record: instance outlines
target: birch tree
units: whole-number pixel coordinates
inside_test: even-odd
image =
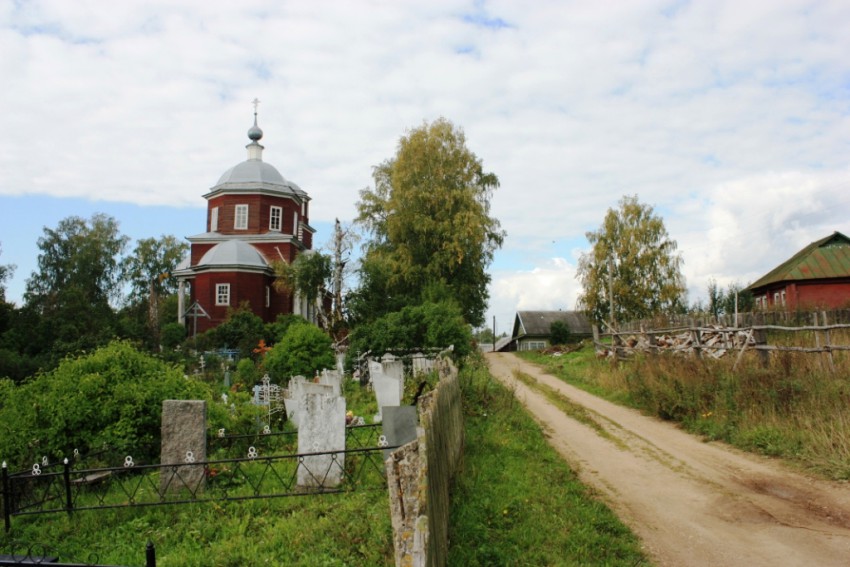
[[[448,296],[460,306],[467,322],[473,325],[482,325],[487,304],[490,277],[487,270],[495,252],[502,244],[505,235],[498,220],[490,215],[490,200],[499,183],[497,176],[484,170],[481,160],[467,148],[464,131],[442,118],[411,131],[400,139],[396,155],[373,169],[374,189],[361,190],[357,221],[372,237],[367,243],[361,278],[364,286],[384,286],[379,290],[362,290],[366,296],[380,296],[394,299],[385,304],[420,302],[426,293]],[[381,266],[380,274],[370,274],[368,266]],[[383,313],[369,313],[373,318]]]
[[[640,203],[636,196],[625,196],[619,201],[617,209],[608,209],[600,229],[585,233],[592,250],[581,255],[578,263],[577,276],[583,287],[577,305],[595,320],[610,323],[647,318],[663,313],[684,311],[686,304],[685,279],[681,272],[683,261],[677,250],[677,243],[669,237],[662,218],[648,205]]]

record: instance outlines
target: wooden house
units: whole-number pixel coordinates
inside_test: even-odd
[[[570,332],[571,337],[577,341],[592,336],[592,328],[589,320],[584,313],[576,311],[518,311],[516,314],[511,337],[511,341],[500,350],[536,350],[551,347],[551,327],[554,322],[562,322],[566,324]]]
[[[756,309],[773,309],[791,311],[817,309],[836,309],[850,306],[850,238],[837,231],[831,235],[810,244],[746,288],[754,295]]]

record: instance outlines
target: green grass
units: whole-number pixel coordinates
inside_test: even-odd
[[[596,360],[591,346],[582,351],[558,358],[535,352],[519,353],[523,358],[540,365],[546,371],[576,386],[612,401],[640,409],[646,413],[681,424],[683,428],[708,440],[721,440],[748,451],[782,459],[804,470],[835,480],[850,480],[850,381],[850,357],[845,353],[835,353],[829,365],[826,357],[799,353],[773,353],[766,366],[755,353],[748,353],[736,367],[734,356],[718,360],[668,355],[645,355],[613,365],[608,360]],[[773,337],[774,342],[791,339]]]
[[[456,482],[452,498],[449,565],[480,566],[567,566],[572,565],[631,566],[648,564],[636,538],[594,494],[580,482],[574,472],[546,441],[542,431],[509,391],[493,380],[484,368],[474,365],[463,368],[461,377],[466,419],[466,437],[463,472]]]
[[[449,565],[479,566],[648,565],[636,538],[592,492],[580,483],[573,471],[547,443],[543,433],[510,392],[490,377],[480,359],[464,366],[461,375],[467,429],[463,470],[452,491]],[[386,489],[341,494],[232,502],[214,502],[175,506],[76,512],[72,515],[14,516],[10,535],[0,534],[0,544],[13,540],[48,543],[61,561],[85,561],[132,566],[144,566],[147,541],[155,543],[158,566],[200,567],[274,565],[335,566],[380,566],[393,564],[392,536]],[[372,416],[369,398],[350,391],[358,414]]]
[[[70,517],[63,514],[34,518],[13,518],[13,533],[2,538],[30,542],[48,542],[62,561],[91,561],[94,557],[98,563],[133,566],[145,564],[145,545],[149,540],[156,545],[157,565],[164,567],[276,565],[392,565],[392,545],[386,491],[380,490],[347,494],[277,499],[273,500],[196,504],[158,508],[79,512]]]

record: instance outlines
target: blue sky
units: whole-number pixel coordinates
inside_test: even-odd
[[[509,330],[516,309],[571,309],[581,288],[574,276],[577,258],[588,249],[585,233],[596,228],[623,195],[634,194],[661,214],[682,255],[691,302],[704,296],[709,277],[723,285],[753,281],[803,246],[836,230],[850,233],[850,3],[843,1],[700,1],[630,0],[617,2],[437,0],[432,2],[253,0],[237,3],[218,1],[122,1],[120,11],[106,1],[0,1],[0,70],[8,85],[0,91],[0,263],[18,265],[6,295],[17,302],[34,267],[39,235],[69,215],[112,214],[132,240],[165,234],[188,236],[204,229],[204,195],[225,170],[244,159],[254,97],[258,98],[265,159],[310,194],[318,244],[328,241],[333,218],[351,221],[360,190],[371,185],[371,168],[394,154],[399,137],[425,121],[445,117],[464,129],[468,146],[501,181],[491,208],[509,235],[492,265],[491,310],[499,330]]]

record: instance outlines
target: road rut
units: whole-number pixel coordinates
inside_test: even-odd
[[[778,462],[741,452],[721,443],[703,441],[668,423],[611,403],[569,385],[510,353],[491,353],[485,356],[492,375],[513,391],[543,427],[552,445],[578,473],[582,481],[597,490],[605,501],[641,539],[648,555],[660,566],[772,566],[850,566],[850,485],[820,480],[794,472]],[[558,395],[584,408],[587,417],[580,421],[569,417],[546,398],[536,385],[533,389],[515,378],[517,371],[556,391]]]

